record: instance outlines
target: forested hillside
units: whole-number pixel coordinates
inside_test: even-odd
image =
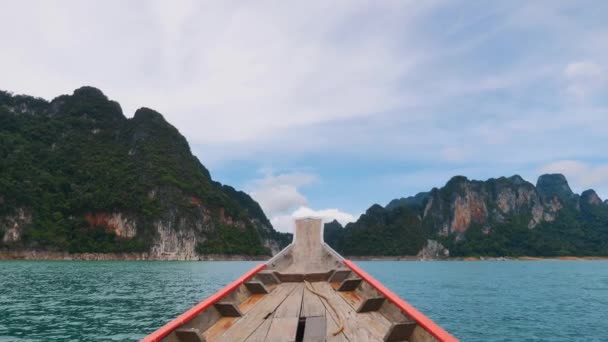
[[[0,238],[0,248],[11,250],[28,249],[79,252],[146,252],[153,258],[193,259],[202,254],[230,254],[269,255],[288,243],[291,237],[275,231],[257,203],[246,194],[212,180],[208,171],[192,153],[186,139],[158,113],[151,109],[141,107],[130,120],[124,116],[119,104],[108,99],[99,89],[84,87],[69,95],[62,95],[49,102],[43,99],[0,92]]]
[[[608,256],[608,203],[602,201],[593,190],[588,190],[579,195],[572,192],[565,177],[559,173],[539,176],[536,186],[518,176],[506,177],[484,181],[473,181],[461,176],[454,177],[443,187],[409,197],[393,200],[385,207],[376,204],[371,207],[355,222],[342,227],[336,221],[326,225],[325,238],[336,250],[346,255],[408,255],[427,254],[427,249],[432,246],[437,257],[444,257],[446,253],[433,242],[438,242],[449,251],[449,256]]]

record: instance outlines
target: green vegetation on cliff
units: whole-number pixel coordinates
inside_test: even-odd
[[[564,175],[542,175],[535,186],[517,176],[479,181],[472,181],[460,176],[452,178],[444,187],[410,197],[393,200],[384,208],[376,204],[369,208],[361,218],[343,228],[336,222],[326,224],[325,240],[339,252],[348,255],[416,255],[423,247],[427,239],[436,240],[449,249],[451,256],[608,256],[608,204],[602,202],[593,190],[588,190],[579,195],[572,193]]]
[[[279,247],[286,244],[284,235],[275,231],[257,203],[246,194],[212,180],[208,171],[191,152],[186,139],[157,112],[146,108],[139,109],[131,119],[125,118],[119,104],[109,100],[99,89],[84,87],[75,91],[73,95],[61,95],[50,102],[40,99],[0,92],[0,231],[0,244],[12,248],[28,248],[82,252],[148,252],[161,238],[158,226],[165,226],[178,236],[188,229],[194,231],[183,239],[194,238],[199,242],[196,249],[199,253],[254,254],[271,254],[264,244],[273,243]],[[129,234],[119,232],[125,222],[112,221],[111,215],[116,213],[127,218],[137,232]],[[2,235],[19,220],[18,239],[2,242]],[[26,218],[17,218],[19,211]]]

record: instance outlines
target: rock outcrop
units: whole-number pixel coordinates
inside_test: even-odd
[[[448,258],[450,255],[449,250],[442,245],[442,244],[437,241],[429,239],[424,247],[420,251],[417,255],[420,260],[439,260]]]
[[[422,193],[425,197],[420,203],[426,205],[421,218],[430,222],[433,230],[444,236],[455,234],[463,234],[471,225],[479,225],[489,232],[495,223],[504,223],[509,216],[528,217],[527,226],[532,229],[542,222],[552,222],[560,210],[566,207],[579,207],[579,196],[573,193],[563,175],[540,175],[536,187],[517,175],[507,178],[490,179],[486,181],[473,181],[461,176],[452,178],[442,189],[434,189],[428,193]],[[602,202],[597,195],[591,200]]]
[[[197,260],[208,255],[269,255],[276,252],[290,241],[290,237],[275,231],[258,204],[247,194],[213,180],[209,172],[191,152],[188,142],[160,113],[148,108],[139,108],[131,119],[125,117],[119,104],[110,100],[97,88],[83,86],[70,95],[62,95],[50,101],[0,91],[0,218],[0,250],[46,253],[99,254],[107,253],[137,255],[153,259]]]
[[[5,216],[0,224],[0,232],[4,231],[2,242],[9,245],[17,243],[20,241],[24,230],[27,225],[31,224],[32,220],[32,217],[30,212],[23,208],[18,208],[14,214]]]
[[[565,255],[608,255],[608,203],[602,201],[595,191],[587,190],[579,196],[572,191],[565,177],[559,173],[539,176],[536,186],[517,175],[482,181],[470,180],[462,176],[456,176],[449,180],[445,186],[404,198],[393,200],[384,208],[376,204],[370,207],[358,220],[339,229],[325,225],[332,230],[330,244],[339,251],[347,255],[418,255],[422,257],[435,258],[437,253],[442,254],[441,244],[453,256],[472,256],[538,255],[542,256]]]

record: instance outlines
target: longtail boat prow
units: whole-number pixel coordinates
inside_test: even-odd
[[[323,220],[316,218],[297,219],[293,242],[266,263],[257,266],[233,282],[143,339],[143,341],[197,342],[228,341],[399,341],[422,342],[432,341],[449,342],[458,340],[353,263],[343,258],[323,241]]]

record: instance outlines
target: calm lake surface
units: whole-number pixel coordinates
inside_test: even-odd
[[[496,262],[363,262],[357,263],[402,297],[463,341],[608,341],[608,261],[518,261]],[[108,340],[119,341],[138,340],[217,290],[257,264],[259,262],[156,262],[0,261],[0,341],[79,341]]]

